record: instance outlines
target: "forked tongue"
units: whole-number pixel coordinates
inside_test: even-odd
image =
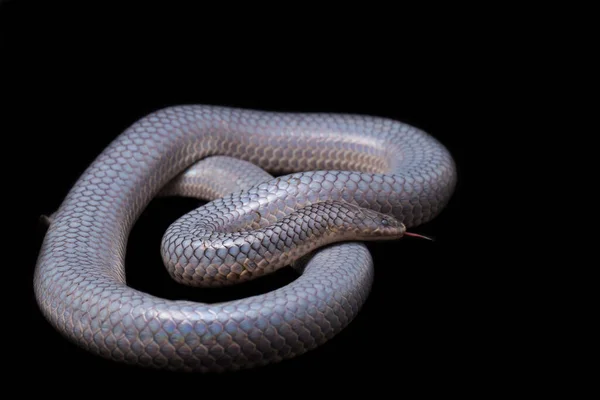
[[[415,237],[432,241],[434,241],[434,239],[430,237],[422,235],[416,233],[408,232],[404,232],[404,235],[408,236]]]

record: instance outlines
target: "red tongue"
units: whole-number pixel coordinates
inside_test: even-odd
[[[432,241],[435,239],[426,236],[414,233],[408,232],[403,233],[408,236],[415,237]]]

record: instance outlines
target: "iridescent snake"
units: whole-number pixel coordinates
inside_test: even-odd
[[[268,364],[297,356],[326,342],[347,326],[359,311],[369,293],[373,278],[373,262],[363,240],[388,240],[403,237],[406,228],[425,223],[439,214],[451,197],[457,180],[454,161],[445,146],[418,128],[386,118],[362,115],[272,112],[211,106],[189,106],[163,108],[137,121],[110,144],[83,173],[53,216],[40,252],[34,278],[35,297],[45,317],[65,337],[94,354],[121,362],[148,367],[200,372],[234,370]],[[128,236],[137,218],[155,196],[173,194],[202,197],[210,202],[175,221],[165,233],[160,254],[170,274],[176,281],[193,286],[223,286],[253,279],[282,267],[295,266],[301,275],[283,287],[261,295],[215,304],[163,299],[128,287],[125,278],[125,253]]]

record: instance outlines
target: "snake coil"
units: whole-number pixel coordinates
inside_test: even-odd
[[[401,122],[379,117],[337,114],[283,113],[199,105],[162,108],[136,122],[112,142],[82,174],[52,218],[39,255],[34,281],[35,297],[46,319],[63,335],[86,350],[111,360],[148,367],[190,371],[226,371],[263,365],[297,356],[324,343],[345,328],[359,311],[371,288],[373,267],[370,255],[361,241],[403,236],[404,228],[426,223],[440,213],[451,197],[456,183],[455,163],[446,148],[429,134]],[[204,181],[200,195],[212,201],[175,221],[164,235],[161,254],[171,275],[180,282],[195,285],[221,286],[258,277],[289,264],[305,253],[318,248],[296,281],[269,293],[217,304],[162,299],[126,286],[124,260],[128,234],[143,209],[156,195],[186,191],[184,175]],[[228,164],[228,157],[242,160]]]

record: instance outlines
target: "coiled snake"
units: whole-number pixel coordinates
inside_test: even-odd
[[[148,367],[190,371],[224,371],[263,365],[297,356],[324,343],[344,328],[357,315],[369,292],[372,280],[372,259],[362,241],[401,238],[407,228],[432,220],[448,202],[456,183],[455,163],[445,147],[423,131],[391,119],[359,115],[269,112],[212,106],[192,105],[163,108],[137,121],[111,143],[83,173],[52,218],[36,266],[34,288],[38,305],[52,326],[75,343],[93,353],[118,361]],[[212,201],[175,221],[164,235],[161,252],[171,277],[182,283],[195,286],[222,286],[252,279],[293,263],[305,254],[313,254],[296,280],[277,290],[248,298],[215,304],[163,299],[128,287],[125,282],[125,249],[130,230],[143,209],[156,195],[191,194]]]

